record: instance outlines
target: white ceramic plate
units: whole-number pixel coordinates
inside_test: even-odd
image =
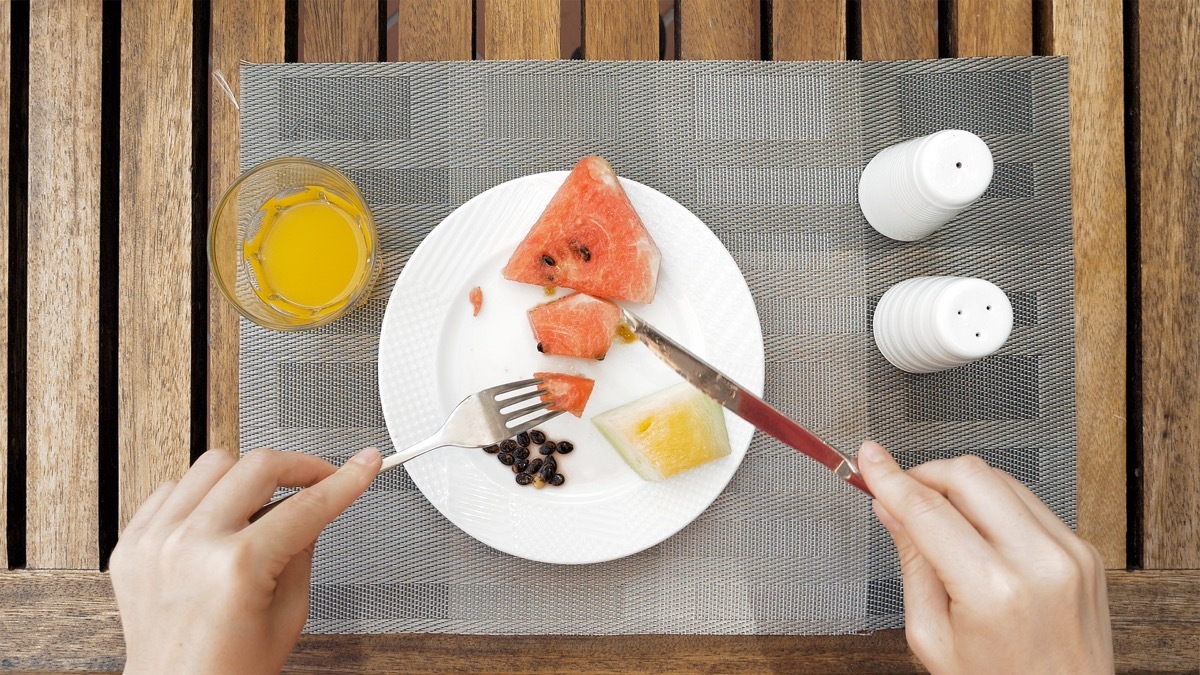
[[[458,527],[489,546],[526,559],[556,563],[593,563],[627,556],[659,543],[691,522],[719,495],[743,459],[754,429],[726,411],[732,455],[663,482],[646,482],[635,474],[589,421],[592,416],[677,383],[682,379],[641,344],[616,341],[603,362],[545,355],[537,352],[525,311],[547,299],[542,288],[503,280],[500,269],[564,180],[567,172],[550,172],[509,181],[473,198],[438,225],[414,252],[395,285],[383,320],[379,359],[380,398],[389,433],[397,449],[411,445],[435,431],[458,402],[482,388],[530,377],[534,371],[575,372],[597,380],[583,419],[564,414],[542,427],[551,439],[571,439],[577,450],[559,460],[566,484],[542,489],[516,484],[511,469],[479,449],[447,448],[433,451],[404,465],[419,488],[436,508]],[[627,306],[759,395],[763,385],[763,343],[754,301],[736,264],[715,235],[697,218],[674,200],[640,183],[620,180],[663,255],[656,297],[651,304]],[[467,294],[476,285],[483,289],[483,307],[478,317],[473,317]]]

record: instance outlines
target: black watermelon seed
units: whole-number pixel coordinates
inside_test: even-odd
[[[500,462],[507,466],[512,466],[516,461],[513,455],[509,453],[500,453],[498,456]]]
[[[542,257],[543,263],[549,266],[555,266],[555,262],[554,258],[546,254],[545,253]]]
[[[547,457],[543,465],[542,470],[547,468],[551,469],[551,474],[557,472],[557,463],[553,457]]]
[[[536,346],[537,351],[541,352],[539,353],[544,353],[544,349],[542,343],[539,341]]]
[[[564,484],[565,480],[564,474],[559,473],[555,473],[548,482],[553,486],[560,486]]]
[[[518,473],[515,478],[516,482],[520,485],[528,485],[533,482],[533,478],[530,474],[526,473]]]
[[[548,442],[539,448],[539,453],[543,455],[551,455],[555,450],[551,443]]]
[[[499,446],[495,444],[489,445],[483,448],[484,452],[491,454],[495,454],[499,452]]]
[[[519,447],[515,440],[511,439],[505,439],[501,444],[501,449],[505,452],[512,453]]]
[[[548,440],[545,444],[545,446],[549,447],[551,452],[558,451],[559,448],[557,443],[553,441]]]
[[[516,436],[516,440],[519,445],[523,447],[528,447],[530,444],[530,435],[526,432],[522,432]]]
[[[532,443],[540,445],[545,442],[546,438],[545,434],[541,430],[535,429],[529,432],[530,438]]]
[[[543,460],[540,458],[535,458],[532,460],[530,460],[525,471],[530,474],[534,474],[538,472],[543,464]]]
[[[530,463],[527,459],[520,458],[516,460],[514,466],[515,470],[522,472],[526,470]]]
[[[557,445],[557,451],[561,454],[568,454],[573,451],[574,447],[570,441],[560,441]]]
[[[548,464],[544,464],[538,474],[542,479],[544,481],[548,482],[552,479],[555,474],[554,467]]]
[[[514,452],[515,457],[518,459],[524,459],[528,458],[530,453],[529,448],[525,447],[517,447]]]
[[[570,245],[571,250],[580,256],[584,262],[589,262],[591,258],[590,250],[584,245],[573,242]]]

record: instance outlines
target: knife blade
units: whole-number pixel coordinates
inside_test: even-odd
[[[622,319],[632,332],[658,356],[694,386],[732,412],[761,430],[823,465],[854,487],[873,497],[862,478],[854,459],[827,444],[818,437],[707,363],[648,323],[627,310],[622,309]]]

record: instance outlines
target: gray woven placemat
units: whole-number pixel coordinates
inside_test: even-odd
[[[570,168],[581,155],[601,153],[624,175],[668,194],[696,213],[728,246],[756,298],[766,345],[766,398],[840,448],[854,449],[864,437],[882,440],[908,464],[972,451],[1015,474],[1072,525],[1075,517],[1073,258],[1069,179],[1067,62],[1054,57],[911,62],[507,62],[243,65],[242,74],[242,166],[284,155],[310,156],[342,168],[363,190],[378,220],[385,272],[366,307],[311,334],[276,334],[242,322],[240,364],[242,447],[270,446],[311,452],[339,461],[369,443],[392,452],[377,395],[376,353],[382,313],[396,277],[421,238],[460,204],[487,188],[524,174]],[[310,632],[605,633],[842,633],[902,625],[902,597],[894,551],[863,497],[791,450],[757,434],[741,470],[712,507],[683,532],[636,556],[598,565],[563,567],[523,561],[489,549],[458,530],[432,508],[402,470],[385,476],[322,536],[316,551]],[[939,375],[906,375],[889,366],[874,347],[869,324],[874,303],[890,285],[914,275],[976,275],[997,283],[1013,300],[1017,326],[1000,354]],[[996,157],[996,177],[984,198],[949,226],[922,242],[903,244],[885,239],[867,225],[856,205],[857,177],[868,160],[886,145],[946,128],[965,128],[985,138]]]

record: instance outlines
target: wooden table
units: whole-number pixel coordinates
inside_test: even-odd
[[[117,3],[0,0],[0,326],[0,505],[0,620],[0,667],[23,669],[119,670],[124,648],[105,564],[122,526],[155,485],[184,473],[190,459],[209,446],[237,449],[237,320],[208,279],[203,245],[209,206],[238,173],[238,123],[235,108],[208,76],[218,68],[237,91],[239,62],[561,58],[578,51],[587,59],[877,59],[1046,54],[1069,54],[1078,349],[1078,528],[1099,547],[1108,569],[1119,668],[1200,671],[1200,241],[1200,79],[1200,3],[1182,0],[955,0],[508,0],[133,0]],[[296,670],[554,670],[819,671],[910,670],[918,667],[899,630],[853,637],[640,637],[304,636],[289,665]]]

